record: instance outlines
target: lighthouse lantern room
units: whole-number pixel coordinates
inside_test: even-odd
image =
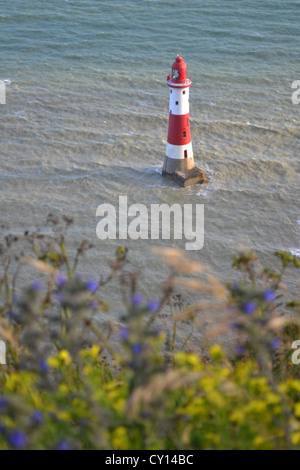
[[[167,83],[169,87],[169,122],[167,143],[165,160],[162,173],[164,176],[168,176],[178,181],[181,185],[186,186],[197,183],[203,183],[207,181],[203,173],[195,166],[190,128],[189,109],[189,89],[191,85],[191,80],[187,75],[187,66],[182,57],[178,55],[172,66],[171,74],[167,78]]]

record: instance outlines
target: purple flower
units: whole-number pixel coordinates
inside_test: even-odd
[[[20,431],[16,430],[18,431],[14,431],[9,437],[8,440],[11,446],[15,448],[19,448],[20,449],[25,447],[27,443],[27,439],[25,435],[25,434]]]
[[[94,310],[97,309],[98,305],[98,304],[95,300],[91,300],[89,303],[89,307]]]
[[[42,372],[47,373],[50,369],[46,361],[45,360],[41,360],[39,364],[39,366]]]
[[[142,350],[143,349],[141,344],[135,344],[137,345],[133,345],[132,348],[132,352],[134,355],[138,355],[141,354]]]
[[[233,291],[237,291],[239,288],[239,284],[237,282],[233,282],[232,284],[231,282],[230,289]]]
[[[86,283],[86,287],[89,292],[93,293],[98,289],[99,285],[100,284],[96,281],[94,280],[90,280]]]
[[[43,424],[44,420],[44,416],[42,412],[37,410],[32,413],[31,418],[32,422],[36,425],[40,425]]]
[[[60,273],[58,273],[56,277],[57,284],[61,287],[63,287],[66,282],[66,279],[64,275]]]
[[[140,417],[144,419],[151,419],[153,415],[152,414],[152,413],[147,411],[143,411],[140,413]]]
[[[241,345],[240,345],[238,346],[237,346],[236,350],[236,354],[239,356],[243,355],[246,350],[245,346]]]
[[[66,440],[62,440],[58,445],[57,450],[62,451],[67,451],[71,450],[71,448],[67,441]]]
[[[64,297],[62,292],[57,292],[55,295],[56,298],[59,303],[62,303],[63,301],[63,299]]]
[[[125,340],[129,337],[130,331],[128,328],[122,328],[119,333],[120,339],[124,341]]]
[[[264,300],[268,302],[271,302],[275,300],[276,296],[275,292],[273,290],[269,290],[264,293]]]
[[[38,280],[34,280],[36,281],[33,281],[32,285],[32,289],[36,291],[40,291],[42,288],[42,283]]]
[[[147,306],[147,308],[150,312],[154,312],[158,310],[160,305],[161,304],[157,301],[150,301]]]
[[[242,307],[243,312],[248,315],[253,313],[256,309],[257,306],[255,302],[253,301],[249,301],[245,303],[244,303]]]
[[[281,341],[277,338],[273,340],[271,344],[271,347],[274,349],[279,349],[281,345]]]
[[[8,402],[5,398],[1,397],[0,400],[0,413],[5,410],[8,404]]]
[[[136,306],[139,306],[143,301],[143,296],[140,294],[135,294],[132,298],[132,304]]]

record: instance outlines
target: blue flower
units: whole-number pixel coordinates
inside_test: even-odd
[[[147,306],[147,308],[150,312],[154,312],[158,310],[160,305],[161,304],[157,301],[150,301]]]
[[[237,346],[236,350],[236,354],[240,356],[243,355],[246,350],[245,346],[241,345],[240,345],[238,346]]]
[[[62,292],[57,292],[55,295],[58,302],[61,303],[63,302],[63,299],[64,297]]]
[[[36,291],[40,291],[42,288],[42,284],[39,280],[35,280],[32,284],[32,289]]]
[[[237,282],[233,282],[232,284],[231,282],[230,289],[233,291],[238,291],[239,289],[239,284]]]
[[[140,417],[144,419],[151,419],[153,415],[151,412],[146,411],[142,411],[140,414]]]
[[[98,289],[99,285],[100,284],[96,281],[94,280],[90,280],[86,283],[86,287],[89,292],[93,293]]]
[[[143,301],[143,296],[140,294],[135,294],[132,298],[132,304],[136,306],[142,305],[141,304]]]
[[[27,443],[27,438],[24,433],[21,433],[23,432],[16,430],[18,431],[14,431],[9,437],[8,440],[12,447],[20,449],[25,447]]]
[[[275,292],[273,290],[269,290],[265,292],[263,298],[264,296],[264,300],[268,302],[271,302],[275,300],[276,296]]]
[[[123,328],[121,329],[119,335],[121,340],[122,338],[123,342],[125,340],[129,337],[130,331],[128,328]]]
[[[132,348],[132,352],[134,355],[138,355],[141,354],[141,353],[143,349],[141,344],[135,344],[137,345],[133,345]]]
[[[0,400],[0,413],[5,410],[8,404],[8,402],[5,398],[1,397]]]
[[[31,418],[32,422],[36,425],[40,425],[43,424],[44,420],[44,416],[42,412],[37,410],[32,413]]]
[[[64,275],[60,273],[58,273],[56,277],[57,284],[61,287],[63,287],[66,282],[66,279]]]
[[[273,340],[271,344],[271,347],[274,349],[279,349],[281,345],[281,341],[277,338]]]
[[[91,300],[89,303],[89,307],[94,310],[97,309],[98,305],[98,304],[95,300]]]
[[[257,306],[257,304],[253,301],[249,301],[245,303],[244,303],[242,307],[243,312],[246,314],[251,314],[256,310]]]
[[[50,368],[45,360],[41,360],[39,364],[39,366],[42,372],[47,373],[50,369]]]
[[[67,451],[71,450],[71,448],[67,441],[66,440],[62,440],[58,445],[57,450],[62,451]]]

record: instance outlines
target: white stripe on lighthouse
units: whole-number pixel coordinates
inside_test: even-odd
[[[179,115],[184,115],[189,113],[189,87],[185,88],[170,88],[170,111],[172,114]]]
[[[184,145],[173,145],[169,143],[167,143],[166,155],[170,158],[177,159],[191,158],[193,157],[193,153],[192,142],[188,143],[190,144]],[[185,151],[187,152],[186,157],[185,155]]]

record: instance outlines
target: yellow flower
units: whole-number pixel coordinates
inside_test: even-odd
[[[97,359],[99,355],[100,351],[100,347],[97,345],[93,345],[90,350],[90,355],[93,359]]]
[[[47,363],[51,368],[55,369],[59,368],[60,363],[57,357],[50,357],[47,359]]]
[[[61,350],[58,356],[60,360],[66,364],[66,365],[70,365],[72,363],[72,359],[68,351],[66,350]]]
[[[120,426],[114,430],[112,438],[112,442],[114,447],[121,450],[126,450],[128,442],[127,434],[127,430],[124,426]]]
[[[253,446],[256,447],[260,447],[265,444],[267,443],[267,441],[264,437],[259,435],[260,436],[256,436],[253,441]]]
[[[239,410],[236,410],[232,412],[230,416],[230,421],[234,422],[239,423],[243,422],[245,418],[245,415],[243,411]]]
[[[245,408],[246,413],[255,413],[259,414],[266,410],[267,406],[266,402],[265,402],[261,400],[254,400],[248,404]]]
[[[219,360],[223,358],[224,356],[222,348],[219,344],[215,344],[217,345],[213,345],[209,350],[210,356],[215,360]]]
[[[294,412],[296,417],[300,418],[300,403],[296,403],[294,408]]]
[[[270,392],[266,394],[265,398],[268,405],[276,405],[280,403],[280,397],[274,393],[272,392]]]
[[[71,416],[69,412],[65,411],[61,411],[57,413],[57,417],[62,421],[69,421],[71,418]]]
[[[59,386],[59,390],[61,393],[65,393],[69,392],[69,387],[65,384],[60,384]]]
[[[291,440],[293,445],[296,445],[300,443],[300,431],[298,431],[294,433],[291,436]]]

